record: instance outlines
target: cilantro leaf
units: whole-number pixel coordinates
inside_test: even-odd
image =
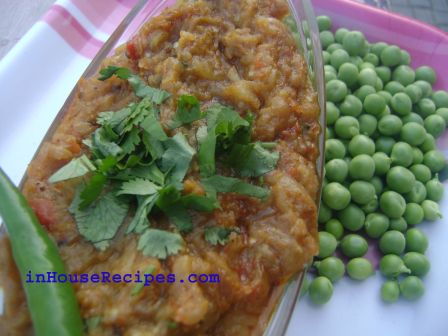
[[[195,121],[203,118],[203,115],[201,114],[199,102],[196,97],[189,95],[181,95],[177,102],[177,108],[176,113],[170,125],[170,129],[174,129],[184,124],[189,124]]]
[[[138,242],[138,249],[146,256],[156,257],[162,259],[166,259],[168,256],[176,254],[183,249],[183,245],[184,243],[182,238],[179,234],[157,229],[147,229],[141,236]]]
[[[113,66],[108,66],[108,67],[101,69],[99,72],[101,76],[98,79],[102,81],[108,79],[114,75],[121,79],[128,79],[129,77],[132,73],[128,68]]]
[[[122,151],[121,147],[114,142],[108,139],[108,137],[104,134],[104,130],[103,128],[99,128],[93,133],[92,138],[92,142],[93,150],[97,150],[105,157],[112,156],[116,156],[122,152]]]
[[[210,212],[220,207],[218,200],[215,197],[208,195],[205,196],[201,195],[188,194],[190,195],[182,196],[181,201],[182,205],[186,208],[193,209],[197,211],[206,212]]]
[[[97,328],[101,322],[102,319],[101,316],[94,316],[89,318],[84,322],[86,322],[86,326],[89,331],[93,330]]]
[[[239,232],[239,228],[228,228],[217,226],[212,226],[214,227],[209,227],[205,229],[204,233],[205,239],[208,242],[212,245],[219,245],[217,244],[224,245],[228,243],[229,237],[232,232]]]
[[[131,295],[134,296],[138,294],[139,294],[144,287],[144,282],[139,282],[141,283],[137,283],[133,289],[132,288]],[[155,270],[156,269],[155,266],[151,265],[150,265],[143,271],[143,275],[148,274],[152,274]]]
[[[113,192],[110,192],[104,195],[96,202],[85,209],[79,209],[80,200],[80,188],[77,192],[68,211],[74,216],[79,232],[85,239],[93,243],[99,243],[107,240],[111,240],[116,234],[128,211],[128,204],[115,196]]]
[[[81,201],[79,205],[80,209],[84,209],[96,200],[102,192],[107,180],[103,174],[94,174],[89,181],[80,194]]]
[[[155,194],[160,188],[152,182],[148,180],[139,178],[140,179],[136,179],[125,182],[121,185],[121,190],[116,194],[118,195],[127,194],[136,195],[140,195],[142,196]]]
[[[257,177],[262,175],[275,169],[279,158],[279,152],[271,152],[264,148],[259,142],[246,145],[237,144],[233,146],[229,155],[228,161],[233,168],[243,177]]]
[[[145,198],[141,197],[138,197],[138,206],[135,214],[133,218],[126,231],[127,234],[134,232],[138,234],[142,233],[145,229],[149,227],[149,222],[147,218],[152,209],[156,202],[158,195],[156,194],[152,194]]]
[[[201,177],[207,177],[215,174],[216,169],[215,166],[215,157],[216,143],[216,139],[215,128],[209,130],[205,137],[201,137],[200,135],[201,134],[197,135],[199,144],[198,158],[198,162],[200,170]],[[202,131],[199,128],[198,132]]]
[[[222,176],[220,175],[215,175],[210,177],[202,179],[201,182],[203,185],[214,189],[218,192],[232,192],[253,197],[266,200],[271,192],[267,189],[248,183],[236,178]]]
[[[85,154],[79,157],[72,160],[64,166],[57,171],[48,179],[49,183],[54,183],[74,178],[82,176],[88,173],[96,170],[95,166],[89,159]]]
[[[141,138],[140,138],[138,129],[134,128],[129,132],[121,146],[123,155],[124,154],[128,154],[133,152],[138,144],[141,142]]]

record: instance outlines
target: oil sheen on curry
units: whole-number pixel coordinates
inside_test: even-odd
[[[150,274],[165,277],[165,282],[154,281],[148,286],[122,282],[95,283],[77,281],[73,285],[88,335],[164,336],[171,335],[253,335],[274,292],[305,266],[317,252],[317,203],[319,184],[316,163],[318,155],[319,107],[308,77],[306,64],[285,21],[290,9],[282,0],[204,1],[180,1],[145,23],[134,37],[104,61],[97,76],[79,82],[74,100],[50,139],[44,143],[28,169],[23,191],[42,224],[57,244],[68,274]],[[33,331],[19,277],[10,253],[8,241],[4,240],[2,246],[2,285],[5,297],[5,310],[0,325],[1,335],[32,335]],[[218,274],[219,282],[187,282],[190,274]]]

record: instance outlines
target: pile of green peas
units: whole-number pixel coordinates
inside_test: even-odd
[[[331,19],[325,15],[317,18],[323,50],[327,103],[327,120],[325,154],[325,172],[319,218],[320,253],[313,265],[316,276],[308,286],[308,293],[313,303],[322,304],[329,301],[333,293],[333,284],[347,274],[351,279],[362,281],[376,273],[372,264],[365,256],[369,249],[368,239],[375,239],[383,256],[378,267],[385,280],[381,289],[381,297],[386,302],[395,302],[401,296],[409,300],[416,300],[424,294],[424,286],[421,278],[428,274],[430,263],[424,254],[428,246],[428,238],[417,226],[425,220],[434,221],[442,217],[437,203],[443,196],[444,188],[437,175],[445,168],[445,156],[436,149],[436,139],[445,131],[448,121],[448,93],[444,91],[433,91],[432,86],[436,81],[436,74],[430,66],[422,66],[414,70],[409,66],[411,59],[409,53],[396,46],[381,42],[370,44],[361,32],[340,28],[333,33]],[[342,253],[346,262],[339,258]]]

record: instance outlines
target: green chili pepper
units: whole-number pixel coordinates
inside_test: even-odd
[[[25,198],[0,168],[0,214],[7,228],[12,247],[13,257],[19,270],[26,296],[30,313],[33,323],[35,335],[40,336],[56,335],[61,336],[78,336],[83,335],[83,325],[74,291],[70,283],[26,283],[26,275],[30,270],[33,274],[51,272],[65,273],[64,264],[58,253],[56,245],[49,237],[39,222],[36,216],[28,204]]]

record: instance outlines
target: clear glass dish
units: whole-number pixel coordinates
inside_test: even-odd
[[[287,0],[290,8],[291,14],[298,31],[298,47],[306,59],[310,79],[317,94],[321,112],[319,118],[320,125],[322,130],[319,137],[319,149],[320,153],[317,163],[317,170],[320,180],[322,179],[324,158],[325,108],[325,89],[319,32],[311,4],[309,0]],[[165,8],[174,4],[176,0],[140,0],[119,25],[92,61],[81,77],[86,78],[96,75],[102,61],[113,52],[115,48],[129,40],[138,30],[140,26],[150,18],[157,15]],[[287,284],[276,287],[253,335],[280,336],[284,334],[286,330],[303,282],[305,271],[294,275]],[[38,153],[42,144],[51,137],[72,103],[77,87],[76,85],[55,118],[36,152]],[[0,229],[0,236],[6,233],[3,225]],[[21,180],[20,187],[26,181],[26,174]]]

